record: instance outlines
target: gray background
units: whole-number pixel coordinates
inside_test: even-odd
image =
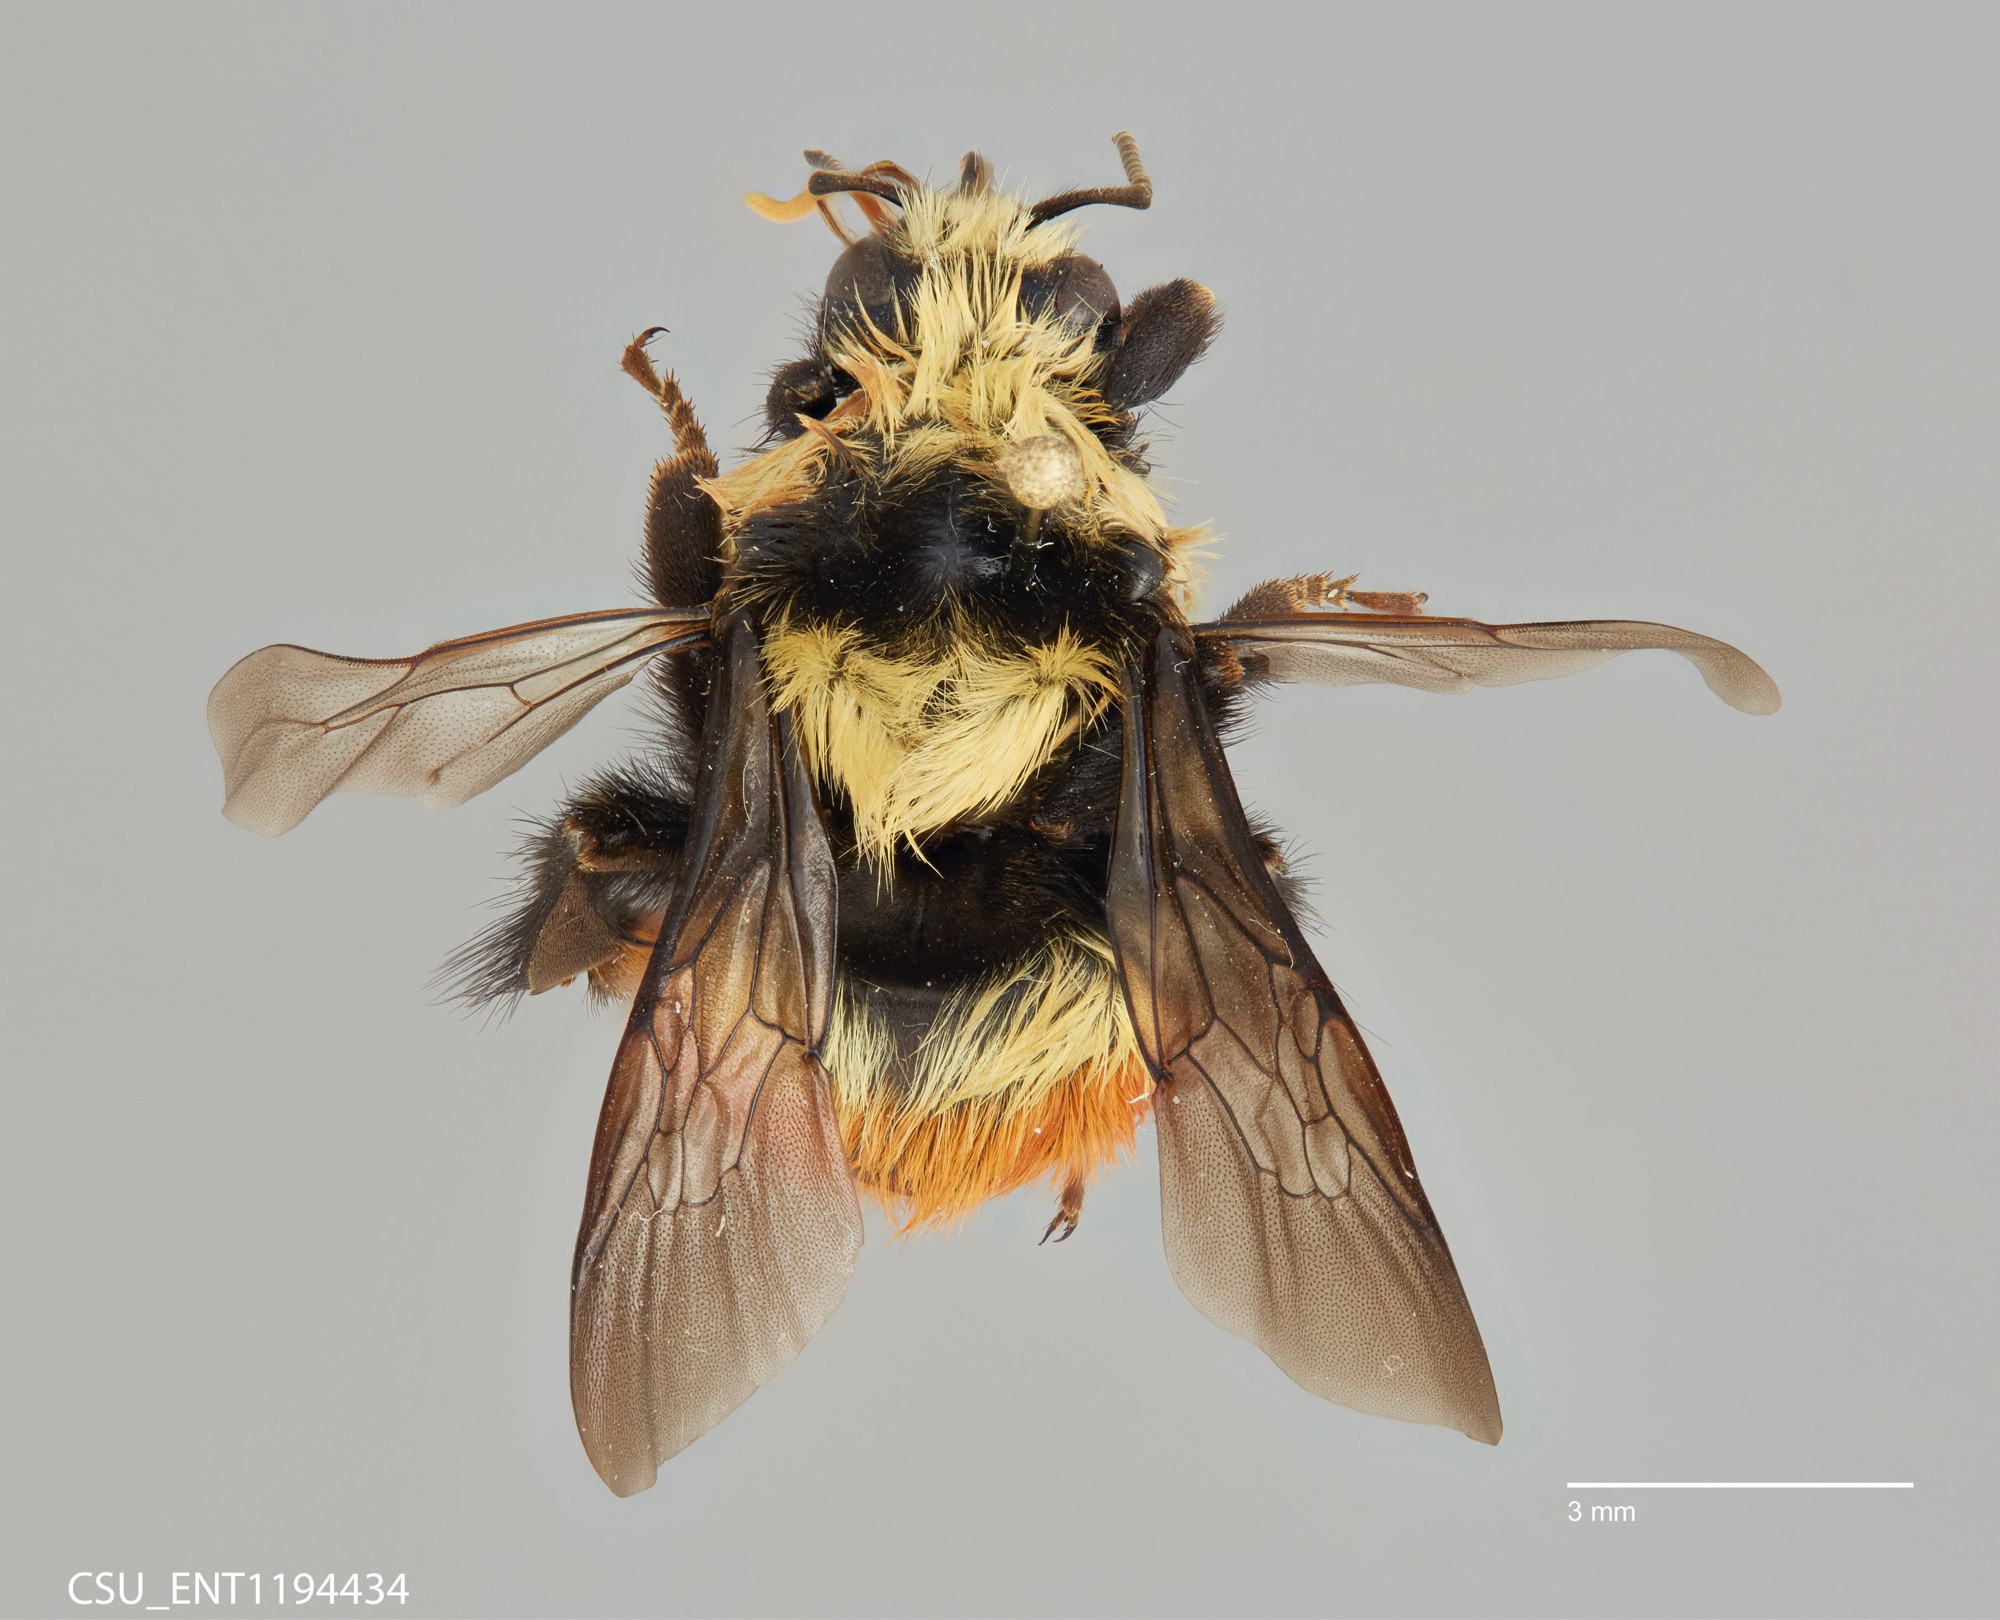
[[[0,1283],[0,1610],[63,1613],[71,1571],[201,1569],[407,1570],[416,1613],[1991,1612],[1996,1222],[1992,1040],[1996,407],[2000,385],[1992,8],[820,7],[716,9],[10,8],[0,87],[5,228],[6,940]],[[801,146],[943,172],[974,143],[1024,187],[1111,180],[1115,129],[1137,130],[1159,188],[1151,215],[1096,211],[1087,239],[1126,291],[1188,273],[1226,302],[1227,338],[1162,411],[1158,462],[1183,514],[1219,523],[1210,604],[1264,575],[1330,566],[1479,617],[1657,617],[1739,641],[1787,692],[1776,719],[1737,716],[1666,656],[1633,657],[1576,680],[1447,700],[1392,689],[1279,696],[1236,756],[1246,793],[1313,853],[1325,957],[1374,1040],[1491,1346],[1509,1429],[1498,1450],[1322,1406],[1181,1302],[1162,1264],[1148,1136],[1064,1248],[1036,1249],[1046,1197],[990,1207],[951,1238],[870,1243],[845,1306],[801,1360],[631,1502],[605,1493],[572,1435],[565,1372],[566,1265],[615,1022],[556,994],[487,1029],[429,998],[427,976],[487,915],[518,820],[634,736],[618,699],[514,779],[450,816],[373,798],[333,801],[277,843],[225,825],[201,703],[232,659],[273,639],[378,656],[533,616],[625,602],[657,420],[614,362],[648,323],[723,444],[738,444],[834,247],[816,224],[767,225],[737,197],[802,184]],[[1568,1523],[1566,1480],[1915,1479],[1914,1493],[1585,1495],[1639,1506],[1636,1524]]]

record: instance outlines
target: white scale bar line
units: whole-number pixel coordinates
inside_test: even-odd
[[[1657,1481],[1653,1482],[1568,1482],[1564,1488],[1572,1490],[1708,1489],[1757,1489],[1780,1490],[1803,1489],[1915,1489],[1914,1482],[1756,1482],[1734,1481],[1707,1482]]]

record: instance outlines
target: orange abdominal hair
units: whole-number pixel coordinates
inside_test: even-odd
[[[859,1182],[909,1228],[959,1220],[981,1203],[1047,1177],[1063,1189],[1065,1205],[1133,1144],[1137,1125],[1147,1115],[1152,1082],[1135,1040],[1108,944],[1098,936],[1066,932],[1052,937],[1037,951],[952,994],[914,1047],[901,1046],[871,1007],[867,986],[844,978],[837,986],[823,1054],[845,1152]]]
[[[1129,1051],[1121,1062],[1086,1064],[1024,1106],[1008,1091],[969,1099],[937,1112],[911,1108],[891,1092],[877,1091],[856,1099],[843,1087],[838,1112],[842,1140],[859,1181],[908,1232],[923,1226],[956,1223],[985,1201],[1042,1181],[1058,1192],[1070,1186],[1085,1187],[1134,1147],[1137,1128],[1150,1111],[1151,1084],[1138,1053]]]

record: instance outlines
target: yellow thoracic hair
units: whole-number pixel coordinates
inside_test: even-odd
[[[1035,772],[1110,702],[1118,687],[1109,659],[1065,630],[1043,645],[996,647],[964,627],[939,635],[934,646],[896,655],[872,647],[854,629],[827,625],[780,626],[762,645],[774,709],[791,712],[808,765],[828,788],[845,794],[863,855],[887,873],[899,843],[915,849],[922,833],[992,811],[1012,800]]]

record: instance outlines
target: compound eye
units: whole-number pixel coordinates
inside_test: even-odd
[[[1065,326],[1077,332],[1116,324],[1121,310],[1113,282],[1101,264],[1085,255],[1072,253],[1023,273],[1020,298],[1024,314],[1052,314]]]
[[[774,439],[791,439],[803,431],[799,417],[824,418],[855,386],[854,380],[843,371],[816,357],[787,363],[774,374],[765,403],[767,428]]]
[[[822,330],[829,333],[863,324],[860,318],[891,334],[898,328],[898,308],[914,291],[922,270],[913,260],[896,255],[882,236],[872,234],[849,247],[838,257],[827,279],[821,313]]]

